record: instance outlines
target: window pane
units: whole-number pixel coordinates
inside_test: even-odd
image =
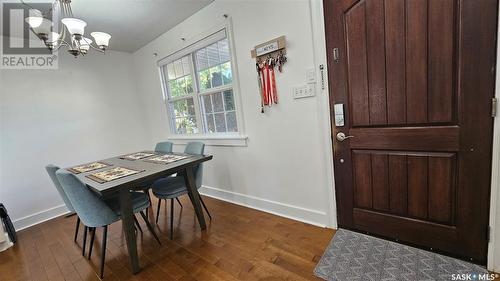
[[[226,113],[227,131],[230,132],[237,132],[238,130],[237,126],[236,113],[237,112],[234,111]]]
[[[182,64],[181,60],[178,60],[174,62],[175,77],[177,78],[183,76],[184,74],[182,66]]]
[[[216,131],[219,132],[226,132],[225,115],[224,113],[216,113],[215,115],[215,119]]]
[[[203,96],[203,104],[205,111],[205,113],[211,113],[213,112],[212,108],[211,97],[210,95],[207,95]]]
[[[200,90],[203,91],[211,88],[210,70],[208,69],[204,70],[199,73],[199,78]]]
[[[222,71],[222,75],[223,83],[224,85],[231,84],[232,82],[232,78],[231,63],[229,62],[227,62],[221,65]]]
[[[228,111],[235,110],[234,101],[233,93],[232,90],[229,90],[224,92],[224,106],[226,111]]]
[[[181,77],[174,80],[169,81],[168,83],[170,96],[173,98],[179,97],[183,95],[190,94],[194,92],[193,87],[193,83],[191,75]]]
[[[190,68],[189,56],[186,56],[167,65],[166,68],[168,84],[168,91],[171,98],[176,98],[188,94],[194,93],[193,85],[193,81]]]
[[[211,79],[212,87],[217,87],[222,85],[222,80],[221,67],[219,66],[214,67],[210,68]]]
[[[218,45],[219,44],[215,43],[206,48],[207,50],[208,62],[210,67],[213,66],[220,64],[220,62],[218,50]]]
[[[208,133],[212,133],[216,132],[215,127],[214,119],[214,115],[212,114],[208,114],[206,115],[207,121],[207,131]]]
[[[174,117],[177,118],[182,117],[186,117],[191,115],[195,115],[195,110],[194,103],[192,98],[188,98],[186,99],[178,100],[171,103],[171,107],[173,108]]]
[[[228,40],[226,39],[224,39],[220,41],[219,40],[218,45],[220,57],[221,62],[226,62],[230,60],[230,56],[229,49]]]
[[[228,41],[226,38],[197,51],[196,54],[196,71],[198,72],[199,82],[198,80],[200,92],[203,92],[209,89],[222,86],[223,85],[230,85],[232,82],[232,73]]]
[[[213,103],[213,106],[214,112],[222,112],[224,111],[223,100],[222,102],[222,97],[221,93],[214,93],[216,94],[211,94]]]
[[[200,70],[204,70],[210,67],[208,65],[208,60],[206,50],[205,48],[196,52],[196,59],[197,69]]]
[[[186,75],[190,73],[189,59],[188,56],[186,56],[181,59],[182,60],[183,70],[183,75]]]
[[[179,134],[189,134],[198,132],[198,130],[196,122],[194,101],[193,98],[188,98],[184,99],[175,101],[170,103],[171,112],[173,112],[173,117],[175,125],[175,132]]]
[[[192,94],[194,92],[193,85],[192,77],[193,76],[189,75],[185,77],[186,85],[186,90],[188,94]]]
[[[167,68],[168,77],[168,81],[169,80],[175,79],[175,73],[173,63],[169,63],[171,64],[168,64],[166,68]]]
[[[198,131],[196,126],[196,122],[195,117],[185,117],[181,118],[176,118],[175,121],[175,127],[176,133],[181,134],[190,134],[197,133]]]
[[[173,81],[169,81],[169,92],[172,98],[173,97],[177,97],[182,95],[182,93],[179,85],[177,80],[171,80]]]

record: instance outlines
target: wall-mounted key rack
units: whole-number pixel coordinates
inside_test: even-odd
[[[261,98],[261,112],[264,113],[265,106],[271,107],[273,104],[278,104],[278,97],[275,76],[275,69],[282,73],[283,64],[287,61],[286,52],[286,40],[284,35],[256,46],[251,51],[251,57],[256,59],[256,67],[259,89],[259,94]]]

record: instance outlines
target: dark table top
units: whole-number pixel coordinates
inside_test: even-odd
[[[135,160],[121,159],[124,155],[97,161],[111,165],[103,168],[87,172],[76,174],[77,177],[85,184],[100,195],[105,196],[109,195],[118,191],[122,188],[130,188],[139,187],[146,182],[150,182],[156,179],[180,172],[188,168],[212,159],[213,155],[190,155],[178,153],[170,153],[177,155],[184,155],[189,156],[188,158],[176,161],[168,164],[148,162],[147,158]],[[142,171],[142,172],[114,180],[104,183],[100,183],[85,176],[110,169],[117,166]],[[162,155],[163,153],[154,152],[155,154]]]

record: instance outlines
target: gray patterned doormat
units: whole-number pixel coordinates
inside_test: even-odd
[[[404,280],[412,281],[421,280],[492,280],[490,279],[480,279],[480,277],[487,277],[488,271],[484,268],[474,264],[401,244],[342,229],[338,229],[333,238],[316,267],[314,271],[315,275],[326,280],[336,280],[340,281],[349,280],[395,281]],[[456,279],[465,276],[460,274],[470,274],[470,279]]]

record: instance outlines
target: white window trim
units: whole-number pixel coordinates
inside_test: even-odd
[[[232,19],[229,17],[222,22],[216,25],[202,33],[188,40],[186,40],[182,47],[156,62],[158,66],[163,97],[169,120],[169,126],[170,128],[168,140],[171,140],[175,144],[185,144],[190,141],[203,141],[206,145],[217,146],[247,146],[247,142],[248,138],[245,134],[245,129],[243,117],[242,101],[236,57],[236,52],[233,37]],[[235,105],[238,128],[238,132],[234,133],[216,133],[178,134],[173,133],[169,104],[173,99],[169,100],[164,77],[161,67],[165,65],[167,58],[169,61],[187,54],[186,51],[195,51],[190,48],[200,41],[224,29],[225,29],[230,51],[232,76],[233,76],[232,86]],[[200,96],[212,93],[225,87],[224,85],[199,94]],[[197,120],[200,113],[201,115],[201,108],[199,105],[199,101],[195,101],[195,106],[197,106]],[[198,122],[203,122],[200,118]],[[201,126],[199,129],[204,130]]]

